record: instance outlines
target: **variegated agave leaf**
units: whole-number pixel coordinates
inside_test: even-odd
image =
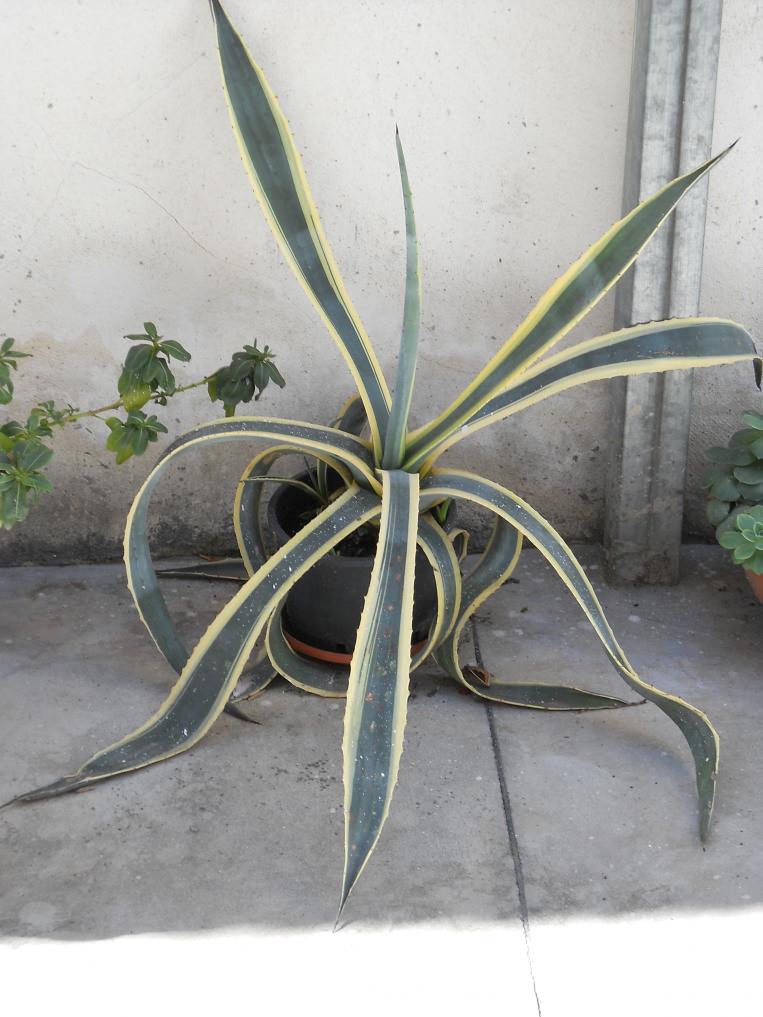
[[[424,472],[449,448],[480,430],[567,389],[596,380],[681,369],[707,367],[749,361],[757,355],[749,332],[733,321],[710,318],[687,318],[669,320],[630,327],[578,344],[553,357],[544,359],[519,375],[518,379],[484,404],[457,430],[444,436],[439,446],[432,446],[429,458],[423,468]]]
[[[264,214],[286,258],[340,349],[351,371],[366,408],[375,449],[380,457],[389,416],[390,398],[388,389],[374,351],[346,290],[322,227],[304,172],[300,158],[282,111],[260,68],[253,60],[217,0],[212,0],[211,5],[216,25],[224,91],[241,156]]]
[[[675,179],[630,212],[584,253],[547,291],[516,331],[468,387],[440,416],[410,436],[405,466],[409,469],[419,469],[443,439],[463,425],[495,395],[575,326],[617,281],[632,263],[682,197],[731,150],[727,149],[694,170]]]
[[[212,623],[191,654],[169,696],[150,719],[133,733],[95,755],[73,774],[44,787],[19,795],[14,801],[31,801],[63,794],[102,780],[155,763],[189,749],[204,736],[226,705],[256,642],[282,597],[312,564],[359,526],[379,513],[379,499],[375,494],[352,485],[336,502],[313,520],[265,563],[229,602]]]
[[[491,676],[476,668],[462,668],[459,662],[458,644],[468,622],[483,603],[506,582],[515,569],[522,546],[522,536],[518,530],[501,517],[497,515],[491,537],[485,550],[475,567],[463,580],[461,603],[452,627],[434,654],[436,661],[449,675],[481,698],[509,705],[548,710],[595,710],[616,708],[630,705],[623,700],[569,686],[533,681],[519,681],[493,680]],[[450,563],[440,562],[438,567],[446,571],[454,568],[452,559]]]
[[[382,509],[379,538],[370,583],[362,614],[350,671],[343,740],[345,804],[345,866],[340,905],[340,913],[378,839],[387,815],[399,768],[407,708],[413,609],[413,586],[417,528],[419,484],[417,475],[397,470],[383,472]]]
[[[464,497],[491,510],[534,543],[549,562],[582,608],[617,672],[629,686],[661,709],[675,722],[686,738],[694,758],[700,806],[700,835],[703,840],[707,837],[713,807],[718,763],[719,743],[717,734],[704,713],[677,697],[663,692],[639,678],[614,636],[595,593],[582,568],[562,538],[531,506],[503,487],[467,472],[436,470],[420,485],[425,502],[432,497]]]

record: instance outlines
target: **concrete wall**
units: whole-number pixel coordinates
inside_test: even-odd
[[[631,0],[517,0],[513,3],[391,0],[230,0],[228,9],[268,74],[292,124],[325,226],[346,281],[387,370],[392,371],[401,318],[403,265],[402,213],[392,131],[399,124],[414,190],[424,264],[424,326],[415,416],[419,422],[445,405],[483,364],[559,272],[619,216],[633,15]],[[0,206],[1,329],[34,354],[19,373],[15,416],[40,397],[92,406],[110,400],[126,345],[120,337],[148,317],[194,352],[193,364],[177,371],[181,382],[213,369],[253,336],[276,347],[288,387],[263,399],[262,412],[324,422],[352,387],[343,363],[275,247],[240,166],[221,94],[211,20],[203,0],[36,2],[4,5],[5,46],[0,71],[5,147]],[[573,392],[477,438],[451,457],[516,488],[573,538],[598,537],[601,523],[608,407],[605,385]],[[128,502],[150,465],[150,456],[116,468],[104,447],[104,428],[95,420],[59,438],[52,474],[57,492],[43,499],[27,523],[0,537],[0,561],[118,556]],[[157,547],[213,549],[230,540],[229,511],[235,480],[249,450],[234,445],[177,467],[156,499]],[[713,181],[713,209],[723,193],[733,200],[709,232],[708,309],[740,313],[751,296],[728,260],[736,251],[736,215],[752,228],[733,191],[743,187],[746,211],[761,161],[745,149]],[[753,91],[730,59],[759,75],[762,66],[733,39],[725,39],[720,116],[745,122],[717,137],[747,130]],[[173,433],[217,414],[201,393],[173,402],[162,415]],[[604,301],[574,338],[605,332],[611,326],[611,304]],[[747,40],[745,0],[739,0],[734,32]]]
[[[736,138],[742,139],[728,160],[711,174],[702,286],[702,313],[731,317],[747,325],[763,351],[763,3],[758,0],[725,0],[722,28],[713,148],[718,150]],[[703,455],[705,447],[724,444],[741,423],[738,416],[747,408],[763,410],[763,398],[756,388],[749,366],[695,372],[685,523],[688,534],[712,538],[712,530],[705,518],[705,494],[700,485],[701,477],[708,464]]]

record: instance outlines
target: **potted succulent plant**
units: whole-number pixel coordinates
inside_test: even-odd
[[[283,634],[294,650],[313,659],[349,666],[360,620],[363,603],[369,584],[379,533],[377,523],[370,521],[358,529],[318,562],[289,591],[283,610]],[[276,548],[282,547],[310,520],[331,504],[332,496],[341,492],[343,485],[340,475],[330,470],[323,481],[316,466],[292,478],[284,478],[275,489],[267,507],[268,531]],[[429,628],[435,616],[437,596],[434,574],[423,551],[419,547],[415,567],[412,648],[414,654],[423,648]],[[449,517],[454,515],[452,502]]]
[[[703,481],[708,491],[707,516],[711,524],[716,527],[716,537],[721,546],[731,551],[734,562],[743,566],[749,582],[759,599],[763,602],[763,414],[750,410],[742,414],[742,422],[747,426],[734,433],[725,447],[711,447],[706,452],[706,456],[714,465],[705,474]]]
[[[144,623],[179,678],[165,701],[144,726],[92,757],[74,773],[14,800],[32,801],[66,793],[173,756],[199,742],[231,699],[253,651],[256,659],[245,696],[256,696],[277,672],[297,686],[320,695],[346,696],[344,739],[345,862],[340,911],[376,845],[388,813],[402,754],[410,671],[429,655],[451,676],[476,695],[499,703],[549,709],[605,709],[624,705],[623,701],[561,684],[501,682],[459,663],[458,640],[473,612],[511,575],[525,537],[537,546],[583,610],[618,674],[635,693],[657,705],[682,731],[694,757],[700,808],[700,836],[707,836],[714,799],[719,736],[702,711],[640,679],[617,642],[582,567],[557,531],[519,496],[490,479],[439,465],[450,446],[560,391],[593,379],[755,360],[757,353],[748,333],[735,322],[705,317],[639,324],[544,356],[620,278],[682,197],[725,153],[669,183],[619,221],[557,280],[469,386],[436,419],[414,431],[407,426],[416,366],[420,308],[419,258],[411,193],[400,141],[396,139],[406,221],[406,288],[397,376],[392,396],[373,348],[348,295],[322,229],[290,131],[276,99],[217,0],[212,0],[226,98],[243,162],[280,248],[345,358],[359,392],[332,427],[259,416],[215,420],[194,429],[168,447],[137,494],[126,522],[125,553],[129,584]],[[190,652],[174,628],[151,561],[146,534],[151,494],[168,465],[193,448],[225,441],[249,442],[268,438],[273,444],[253,457],[237,489],[233,518],[247,579]],[[349,669],[307,660],[285,640],[281,619],[285,599],[297,582],[352,533],[370,522],[377,527],[376,548]],[[282,454],[295,451],[316,457],[342,479],[329,503],[274,552],[269,554],[259,522],[264,477]],[[493,513],[493,534],[475,568],[463,578],[458,563],[464,540],[442,527],[444,508],[451,499],[466,499]],[[411,658],[417,546],[423,550],[435,578],[437,607],[424,647]],[[366,417],[368,440],[345,421],[348,411]]]

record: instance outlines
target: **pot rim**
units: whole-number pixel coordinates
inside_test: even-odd
[[[291,490],[289,484],[281,483],[272,485],[274,489],[266,506],[267,523],[278,548],[282,546],[294,535],[288,533],[281,524],[277,515],[277,510],[278,499]],[[359,555],[344,555],[339,551],[335,557],[344,563],[343,567],[368,568],[368,563],[374,560],[375,554]],[[456,502],[452,501],[444,529],[449,530],[456,522]],[[306,470],[301,470],[293,475],[293,479],[304,481],[308,474]],[[417,550],[417,555],[424,555],[420,546]],[[355,563],[353,567],[350,563]]]
[[[302,641],[293,636],[284,629],[284,637],[294,651],[299,654],[310,659],[327,663],[351,666],[353,654],[327,650]],[[425,646],[427,638],[411,645],[411,655],[413,656]]]

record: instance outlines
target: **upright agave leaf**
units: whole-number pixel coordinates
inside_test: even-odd
[[[426,469],[449,448],[481,429],[565,390],[591,381],[671,370],[701,368],[747,361],[757,358],[757,351],[750,335],[742,326],[732,321],[712,318],[686,318],[647,323],[620,330],[576,345],[555,356],[540,361],[481,407],[458,430],[447,435],[431,454]]]
[[[729,148],[692,171],[672,181],[629,213],[592,246],[551,286],[511,337],[459,397],[437,418],[411,436],[405,469],[419,468],[440,441],[463,424],[518,373],[564,336],[601,298],[623,274],[686,192],[728,153]]]
[[[400,467],[405,455],[408,418],[412,399],[417,357],[421,312],[421,280],[417,236],[411,190],[399,134],[396,130],[396,143],[405,210],[406,236],[406,280],[403,324],[398,361],[398,367],[393,402],[384,445],[383,469],[395,469]]]
[[[352,373],[367,410],[375,449],[380,456],[389,413],[390,396],[380,365],[342,281],[310,192],[299,155],[280,107],[259,66],[253,61],[218,0],[210,0],[216,26],[224,88],[234,131],[243,160],[264,213],[285,256],[339,347]]]

